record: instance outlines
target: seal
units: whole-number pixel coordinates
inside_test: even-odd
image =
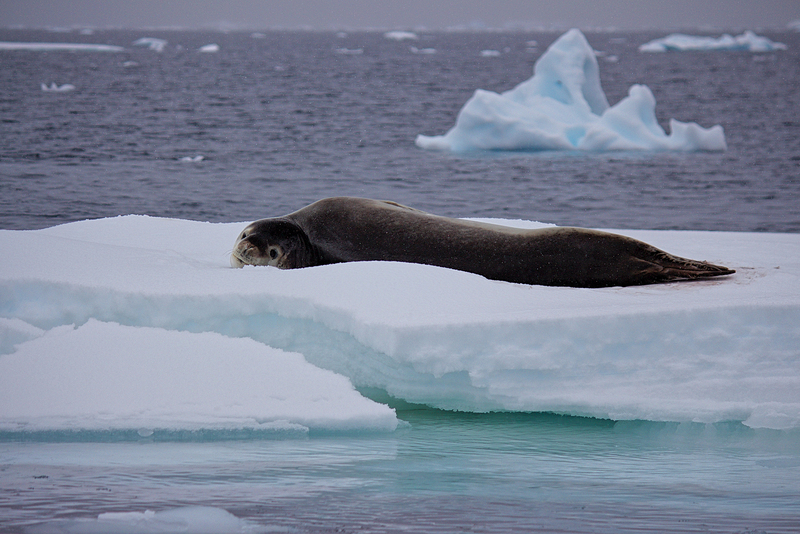
[[[437,216],[392,202],[349,197],[323,199],[282,217],[258,220],[247,226],[238,236],[231,257],[231,266],[267,265],[290,269],[353,261],[389,261],[419,263],[471,272],[495,280],[533,285],[587,287],[628,286],[707,278],[732,274],[734,270],[704,262],[677,257],[641,241],[621,235],[589,229],[562,227],[529,230]]]

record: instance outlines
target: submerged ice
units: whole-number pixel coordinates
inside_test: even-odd
[[[383,262],[349,263],[286,271],[264,267],[228,268],[228,252],[242,225],[129,216],[73,223],[37,231],[0,231],[0,422],[0,430],[87,429],[280,429],[389,431],[398,424],[393,411],[375,400],[392,397],[449,410],[550,412],[621,420],[690,421],[699,422],[740,421],[752,427],[800,428],[800,235],[663,231],[620,231],[679,255],[727,265],[738,272],[723,280],[623,288],[587,289],[527,286],[489,280],[476,275],[424,265]],[[505,221],[516,226],[537,227],[536,223]],[[45,252],[50,261],[33,261]]]
[[[706,129],[696,124],[670,120],[670,135],[658,124],[655,114],[655,97],[647,86],[635,85],[630,88],[628,96],[610,108],[600,83],[599,69],[595,53],[580,30],[572,29],[557,39],[535,63],[533,77],[502,94],[478,89],[459,112],[455,126],[444,135],[436,136],[417,135],[416,143],[420,148],[458,151],[483,150],[585,150],[589,151],[628,150],[722,151],[727,149],[723,129],[718,125]]]

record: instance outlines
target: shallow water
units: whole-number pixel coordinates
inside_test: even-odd
[[[800,519],[798,493],[800,474],[800,434],[774,431],[756,431],[737,424],[698,425],[639,422],[622,423],[542,414],[468,414],[402,407],[398,415],[410,424],[390,435],[313,435],[303,439],[161,441],[159,437],[122,442],[0,442],[0,516],[0,531],[11,532],[49,518],[48,528],[78,529],[77,519],[91,519],[103,512],[161,510],[196,505],[219,507],[264,529],[287,529],[291,532],[765,532],[796,532]]]

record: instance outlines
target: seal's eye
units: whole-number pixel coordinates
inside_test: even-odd
[[[277,258],[278,254],[278,252],[276,248],[270,248],[269,251],[269,255],[271,259],[273,259]]]

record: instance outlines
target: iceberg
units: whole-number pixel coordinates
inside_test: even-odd
[[[41,85],[41,90],[45,92],[68,92],[73,90],[77,87],[71,84],[63,84],[59,86],[53,81],[49,86],[43,82]]]
[[[736,37],[726,34],[718,38],[680,34],[672,34],[662,38],[653,40],[640,46],[638,51],[643,52],[690,51],[738,51],[765,52],[788,49],[785,44],[772,41],[765,37],[759,36],[749,30]]]
[[[401,41],[406,40],[417,40],[418,36],[414,33],[409,31],[389,31],[384,33],[384,38],[391,40]]]
[[[158,52],[162,52],[168,43],[166,40],[157,38],[147,37],[143,37],[133,42],[133,46],[145,46],[152,50]]]
[[[215,43],[211,43],[203,46],[199,48],[199,51],[203,53],[214,53],[219,52],[220,48],[220,46],[219,45]]]
[[[596,151],[621,150],[723,151],[727,148],[722,127],[718,125],[705,129],[697,124],[671,120],[669,136],[658,123],[655,114],[656,101],[650,89],[642,84],[632,86],[627,97],[610,108],[600,83],[598,63],[594,51],[580,31],[574,28],[557,39],[535,63],[533,77],[502,94],[478,89],[460,111],[455,126],[444,135],[434,136],[418,135],[415,142],[420,148],[461,152],[476,150],[575,150]]]
[[[72,43],[51,43],[29,42],[0,42],[0,50],[15,51],[31,51],[54,52],[60,51],[79,52],[87,51],[88,52],[119,52],[124,50],[123,47],[111,45]]]
[[[390,431],[398,425],[394,411],[378,401],[391,397],[447,410],[545,412],[610,419],[712,423],[735,420],[754,428],[800,428],[800,235],[687,231],[612,230],[686,257],[698,257],[736,269],[737,273],[724,280],[618,288],[589,289],[529,286],[489,280],[474,274],[424,265],[387,262],[348,263],[293,270],[262,267],[229,268],[228,259],[233,242],[245,223],[215,224],[137,215],[77,222],[35,231],[0,230],[0,429],[8,431],[135,429],[147,433],[161,429],[250,429],[254,431]],[[543,227],[538,222],[486,221],[527,228]]]

